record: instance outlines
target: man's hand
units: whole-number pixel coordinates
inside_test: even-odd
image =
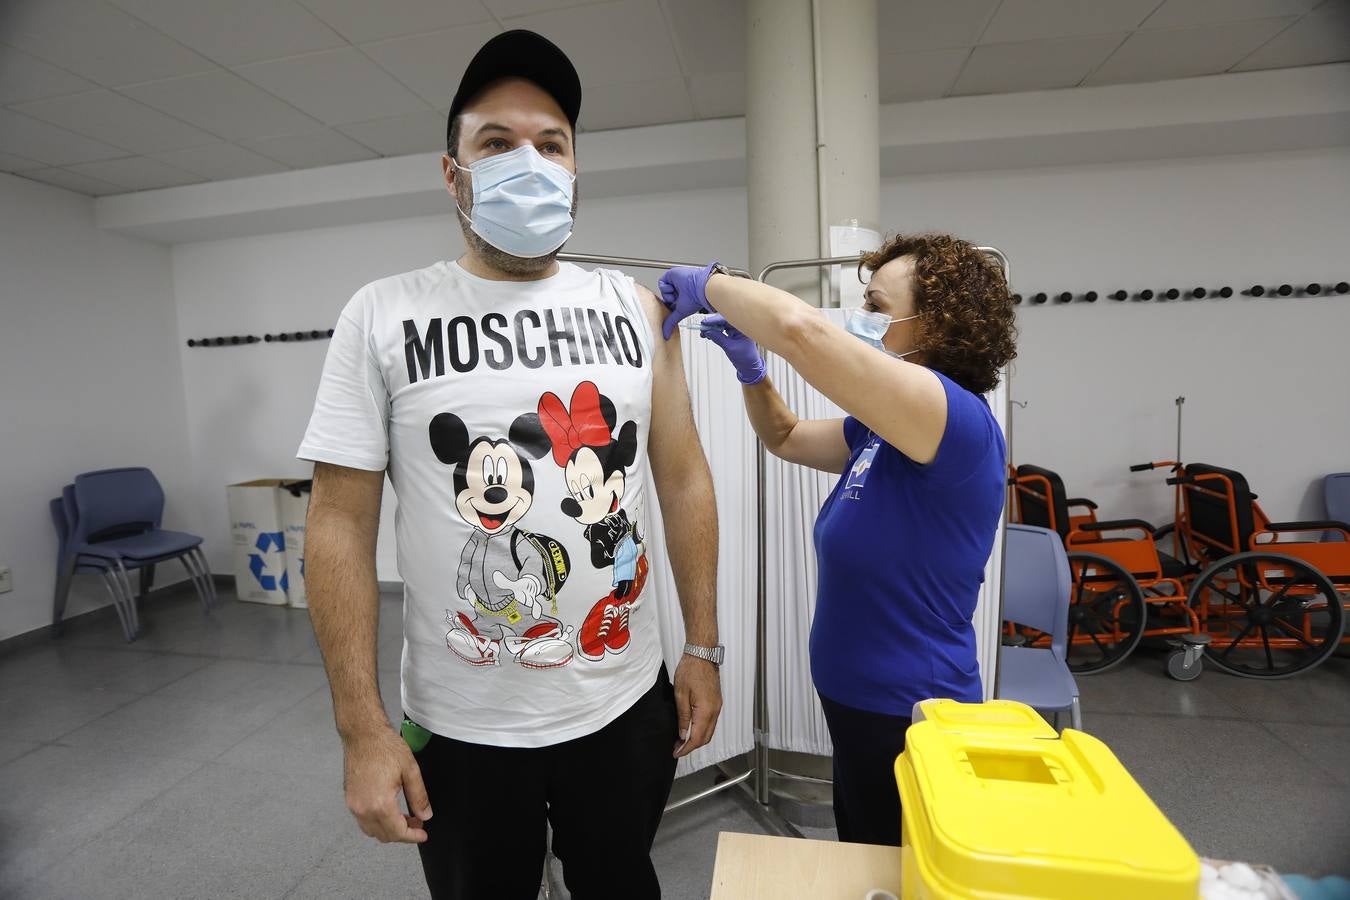
[[[422,843],[429,839],[421,824],[431,819],[432,812],[419,767],[405,741],[389,727],[344,740],[344,782],[346,803],[364,833],[382,842]],[[414,815],[407,815],[400,809],[398,797],[401,791],[409,810],[416,811]]]
[[[722,705],[720,677],[717,667],[708,661],[684,655],[677,667],[674,680],[674,688],[680,738],[675,744],[674,756],[678,758],[687,755],[712,740]]]
[[[493,572],[493,580],[495,585],[502,590],[510,591],[517,602],[531,611],[534,618],[538,619],[542,614],[542,605],[537,598],[543,587],[535,577],[527,573],[522,575],[521,579],[512,579],[504,573],[498,570]]]

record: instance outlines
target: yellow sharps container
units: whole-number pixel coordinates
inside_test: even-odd
[[[1061,737],[1031,708],[1007,700],[974,705],[932,700],[919,706],[895,768],[902,804],[902,895],[905,900],[932,898],[1021,898],[1193,900],[1198,897],[1200,868],[1197,855],[1102,742],[1082,732],[1066,730]]]

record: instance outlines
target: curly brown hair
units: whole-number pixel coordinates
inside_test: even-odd
[[[925,364],[973,393],[984,394],[998,385],[1001,368],[1016,357],[1016,331],[1014,305],[1000,265],[970,243],[946,234],[894,235],[878,249],[863,255],[859,265],[860,280],[864,266],[871,273],[890,261],[903,256],[913,256],[915,311],[918,317],[914,344]]]

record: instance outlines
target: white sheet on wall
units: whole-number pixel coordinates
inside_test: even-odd
[[[766,661],[769,719],[765,742],[770,748],[830,756],[833,749],[809,672],[808,640],[815,603],[817,571],[812,535],[815,517],[838,476],[789,464],[770,456],[766,467],[767,615],[767,657]],[[998,639],[1001,537],[986,567],[986,575],[973,620],[977,635],[979,661],[986,700],[993,696]],[[844,412],[803,380],[781,358],[770,356],[767,362],[769,375],[788,405],[802,418],[828,418],[844,416]],[[1006,385],[1002,385],[989,395],[989,403],[1006,435]],[[825,310],[825,314],[842,327],[846,310]]]
[[[719,549],[717,586],[719,632],[727,654],[721,673],[724,708],[712,742],[681,760],[676,775],[684,775],[752,750],[754,741],[752,723],[755,669],[757,528],[756,515],[755,437],[744,414],[740,388],[732,368],[718,347],[686,330],[682,334],[684,362],[696,424],[711,469],[718,510]],[[684,640],[683,622],[667,553],[656,554],[648,585],[658,610],[665,657],[672,678],[682,652]],[[654,489],[648,495],[654,508],[648,517],[653,546],[664,547],[666,531],[682,527],[704,527],[696,523],[662,522]]]

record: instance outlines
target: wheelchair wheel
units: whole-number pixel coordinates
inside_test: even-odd
[[[1135,579],[1121,566],[1109,558],[1089,553],[1069,553],[1068,557],[1072,579],[1067,655],[1067,663],[1071,671],[1078,674],[1103,672],[1117,665],[1131,653],[1142,639],[1147,618],[1146,605]]]
[[[1343,631],[1344,608],[1332,583],[1319,570],[1291,556],[1250,550],[1220,560],[1208,568],[1192,587],[1188,601],[1199,616],[1205,633],[1213,639],[1205,650],[1206,661],[1229,673],[1250,678],[1286,678],[1315,667],[1337,650]]]
[[[1198,657],[1188,666],[1186,662],[1187,653],[1183,650],[1177,650],[1170,653],[1166,661],[1166,672],[1174,680],[1186,682],[1198,678],[1202,673],[1202,660]]]

